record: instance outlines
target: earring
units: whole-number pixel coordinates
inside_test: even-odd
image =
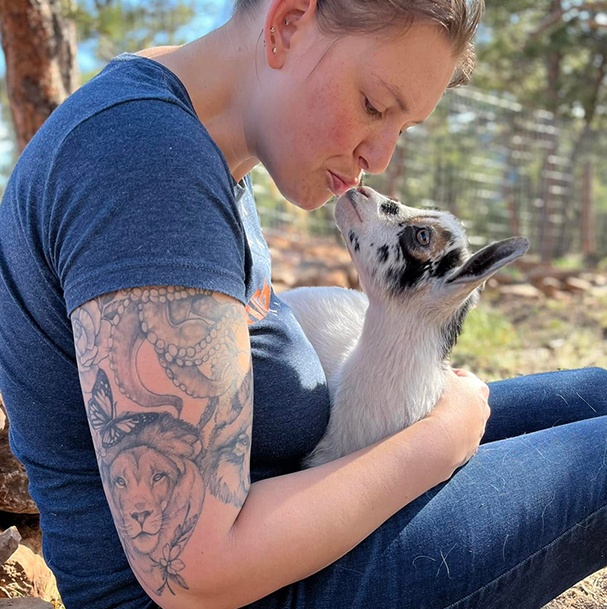
[[[284,22],[285,26],[287,26],[291,23],[290,22],[288,18],[284,18]]]

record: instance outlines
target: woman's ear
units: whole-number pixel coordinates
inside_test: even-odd
[[[294,38],[304,29],[316,24],[316,0],[272,0],[268,8],[264,24],[264,29],[262,34],[265,48],[266,59],[270,67],[278,69],[283,65],[286,54],[290,51]]]

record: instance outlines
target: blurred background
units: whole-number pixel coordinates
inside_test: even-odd
[[[478,66],[471,86],[449,91],[430,120],[406,133],[385,176],[369,179],[369,183],[414,205],[429,205],[448,209],[466,221],[475,246],[514,233],[523,233],[532,239],[532,251],[544,264],[598,266],[607,256],[607,209],[607,135],[604,129],[607,111],[607,2],[571,0],[488,0],[486,15],[477,39]],[[53,108],[117,54],[159,44],[181,44],[213,29],[230,17],[232,0],[0,0],[0,34],[9,72],[1,64],[0,99],[0,191],[19,152]],[[331,207],[294,222],[289,209],[263,177],[258,178],[261,214],[267,230],[300,229],[305,233],[324,234],[332,230]],[[27,19],[31,31],[23,28]]]
[[[473,250],[499,238],[521,234],[531,239],[530,254],[489,281],[479,305],[467,318],[463,334],[451,357],[454,365],[471,369],[487,380],[555,369],[599,365],[607,368],[607,26],[607,0],[486,0],[487,12],[477,37],[477,67],[471,86],[448,91],[429,121],[404,133],[386,174],[368,177],[366,183],[413,206],[449,209],[465,223]],[[231,16],[232,0],[0,0],[0,196],[20,153],[43,122],[63,100],[119,53],[157,45],[183,44],[221,25]],[[285,202],[262,167],[253,171],[260,218],[273,255],[273,274],[277,291],[299,285],[340,285],[357,288],[358,282],[333,221],[332,204],[311,213],[297,210]],[[607,579],[604,572],[588,579],[549,605],[551,609],[594,609],[607,606]]]

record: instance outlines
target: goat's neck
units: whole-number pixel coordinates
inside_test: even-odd
[[[415,419],[424,416],[439,398],[444,386],[444,352],[442,328],[438,321],[411,308],[401,302],[396,306],[392,303],[370,301],[360,339],[343,365],[339,379],[340,393],[345,389],[350,395],[342,394],[341,399],[348,400],[354,390],[371,408],[375,403],[379,412],[387,407],[407,408]]]

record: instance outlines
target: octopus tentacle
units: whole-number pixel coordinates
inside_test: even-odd
[[[110,339],[110,363],[119,391],[128,398],[145,407],[173,406],[180,413],[183,406],[182,399],[174,395],[159,395],[145,387],[137,372],[137,354],[146,340],[150,342],[168,378],[184,393],[194,398],[204,398],[212,400],[225,394],[234,384],[235,376],[232,369],[237,357],[225,357],[228,350],[232,350],[235,341],[226,336],[237,320],[237,313],[231,309],[218,311],[205,295],[194,289],[169,287],[137,288],[120,292],[118,297],[104,307],[104,316],[111,322]]]
[[[180,413],[184,402],[177,396],[171,395],[161,395],[149,390],[142,382],[139,376],[136,365],[137,355],[146,338],[139,323],[137,307],[129,298],[125,298],[115,306],[110,318],[112,324],[109,342],[110,348],[109,361],[119,391],[126,397],[144,407],[151,407],[172,406]],[[123,331],[130,327],[130,331]]]

